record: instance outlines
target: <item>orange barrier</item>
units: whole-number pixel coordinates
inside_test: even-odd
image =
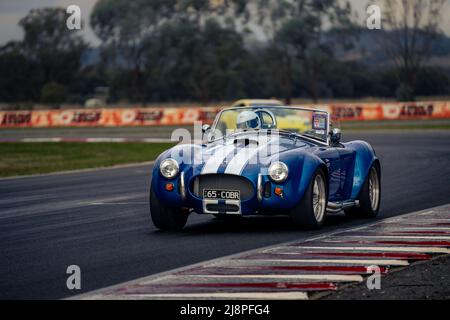
[[[333,104],[328,107],[332,114],[344,121],[359,120],[395,120],[418,119],[439,119],[450,118],[450,102],[423,102],[401,103],[375,103],[353,104]]]
[[[33,127],[78,127],[101,126],[141,126],[164,125],[188,125],[196,121],[200,121],[211,124],[215,116],[220,109],[208,107],[197,107],[193,108],[128,108],[114,109],[110,108],[94,109],[15,111],[0,111],[0,128]],[[391,120],[414,119],[439,119],[450,118],[450,102],[415,102],[413,103],[375,103],[319,105],[318,108],[329,110],[332,114],[343,121],[362,120]]]

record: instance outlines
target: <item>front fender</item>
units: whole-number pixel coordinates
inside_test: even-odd
[[[159,155],[154,164],[152,175],[151,186],[154,192],[159,199],[168,205],[176,207],[179,207],[184,205],[180,195],[180,175],[173,179],[165,179],[160,173],[159,168],[162,161],[168,158],[174,158],[179,164],[180,173],[184,171],[185,177],[185,185],[189,182],[191,178],[194,174],[198,174],[199,166],[194,165],[200,160],[195,158],[202,154],[195,151],[203,147],[199,145],[193,145],[185,144],[175,146]],[[164,191],[166,183],[173,183],[175,191],[169,193]]]
[[[351,196],[351,200],[357,199],[366,178],[372,165],[376,162],[379,164],[379,160],[376,155],[375,151],[371,145],[367,142],[358,140],[359,141],[353,141],[348,143],[344,143],[345,146],[352,149],[356,151],[355,161],[355,165],[353,179],[353,184]]]
[[[284,198],[274,197],[263,200],[265,206],[275,210],[278,209],[291,209],[298,204],[303,197],[309,185],[314,174],[319,167],[326,167],[325,163],[318,157],[308,152],[293,150],[294,151],[282,153],[284,154],[277,160],[284,162],[289,168],[289,176],[287,180],[279,185],[270,181],[268,176],[266,180],[271,182],[271,187],[272,195],[276,187],[282,187],[284,191]],[[328,172],[324,173],[328,176]]]
[[[326,175],[328,185],[328,171],[326,165],[323,160],[316,156],[312,154],[308,153],[304,153],[303,164],[301,170],[301,179],[298,188],[298,194],[301,200],[304,195],[310,183],[313,176],[319,167],[323,167]]]

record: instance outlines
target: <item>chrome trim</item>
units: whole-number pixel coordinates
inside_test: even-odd
[[[168,158],[162,161],[161,162],[159,166],[159,171],[161,175],[162,176],[167,179],[172,180],[176,178],[180,171],[179,167],[179,163],[174,159],[172,158]],[[177,170],[177,173],[172,177],[168,177],[164,176],[161,170],[162,164],[167,161],[172,161],[174,163]]]
[[[263,183],[262,174],[260,173],[258,174],[257,187],[257,198],[259,202],[262,202],[263,198]]]
[[[186,199],[186,192],[185,179],[184,172],[181,172],[180,175],[180,194],[183,201]]]
[[[326,128],[327,135],[326,142],[327,146],[331,146],[331,142],[330,129],[331,125],[330,123],[331,119],[331,115],[328,111],[327,113],[327,130]]]
[[[327,208],[327,212],[332,213],[338,213],[342,210],[352,207],[359,206],[359,200],[354,200],[356,201],[337,202],[328,202]]]
[[[372,209],[372,210],[376,211],[379,207],[380,191],[380,186],[379,179],[377,171],[375,167],[372,167],[369,174],[369,197]]]
[[[314,179],[313,190],[313,207],[314,215],[316,219],[317,222],[321,222],[323,219],[325,215],[326,211],[326,190],[324,178],[320,175],[316,175]]]
[[[218,204],[219,202],[218,200],[210,199],[204,199],[202,200],[203,208],[203,213],[208,214],[218,214],[218,211],[211,211],[207,209],[207,205],[210,204]],[[239,200],[225,200],[227,205],[228,204],[235,205],[239,207],[239,210],[235,212],[227,212],[226,215],[242,215],[241,208],[241,204]]]
[[[269,177],[272,181],[279,184],[279,183],[283,183],[289,176],[289,168],[284,162],[280,161],[272,162],[268,169]],[[272,170],[270,170],[273,165],[277,164],[278,163],[282,165],[286,171],[286,178],[281,180],[277,181],[271,177],[270,172]]]

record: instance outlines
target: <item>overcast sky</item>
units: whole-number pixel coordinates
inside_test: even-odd
[[[72,4],[78,5],[81,9],[82,17],[86,24],[86,28],[82,31],[85,37],[90,43],[94,45],[98,44],[98,40],[89,27],[89,16],[96,1],[97,0],[0,0],[0,46],[11,40],[18,40],[22,38],[22,31],[18,24],[19,20],[27,14],[30,9],[36,8],[61,6],[66,8],[66,7]],[[446,0],[446,6],[444,10],[442,28],[450,36],[450,0]],[[365,10],[367,3],[371,0],[349,0],[357,11],[362,20],[365,16]]]

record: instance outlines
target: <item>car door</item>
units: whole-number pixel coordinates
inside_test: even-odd
[[[353,150],[348,148],[341,144],[335,148],[339,154],[339,163],[340,171],[339,169],[340,177],[340,190],[339,192],[341,200],[346,200],[350,198],[352,190],[353,184],[353,179],[355,162],[356,152]]]
[[[341,168],[341,160],[339,151],[334,147],[320,147],[319,149],[318,156],[324,161],[328,168],[329,174],[329,201],[337,201],[341,200],[341,178],[340,174]]]

